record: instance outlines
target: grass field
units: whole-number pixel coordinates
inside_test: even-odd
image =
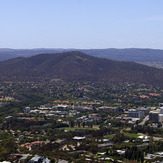
[[[113,138],[116,134],[112,134],[110,135],[105,135],[104,138],[109,139],[109,138]]]
[[[139,134],[131,133],[123,132],[124,135],[129,137],[138,138],[138,136],[141,136]]]
[[[83,129],[94,130],[98,130],[100,128],[98,127],[100,126],[97,125],[93,126],[93,128],[87,127],[82,128],[84,127],[69,127],[59,128],[62,129],[69,131],[73,131],[77,129]]]
[[[139,134],[130,133],[126,132],[123,132],[124,135],[130,137],[135,138],[139,138],[137,137],[141,135]],[[117,134],[112,134],[110,135],[105,135],[104,138],[112,138]]]

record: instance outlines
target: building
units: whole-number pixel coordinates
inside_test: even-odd
[[[160,114],[163,114],[163,107],[160,107]]]
[[[144,117],[144,112],[142,111],[137,110],[133,109],[130,109],[128,115],[130,117],[139,118]]]
[[[19,162],[21,163],[25,163],[28,156],[31,156],[29,154],[25,154],[20,158]]]
[[[28,113],[32,114],[36,114],[40,113],[40,110],[34,109],[36,110],[32,110]]]
[[[149,113],[151,110],[151,108],[138,108],[138,111],[140,111],[144,112],[145,117],[147,115],[149,115]]]
[[[28,162],[31,163],[36,163],[41,162],[41,157],[37,155],[36,155]]]
[[[74,107],[75,110],[93,110],[93,108],[84,106],[77,106],[79,107]]]
[[[158,122],[159,122],[159,113],[155,110],[151,111],[150,110],[149,117],[149,121]]]
[[[102,111],[107,111],[111,109],[111,107],[106,106],[102,106],[96,109]]]
[[[54,107],[57,109],[68,109],[68,106],[66,105],[59,105]]]
[[[51,161],[49,159],[36,155],[28,162],[31,163],[50,163]]]
[[[96,109],[98,110],[105,111],[109,111],[122,112],[124,111],[123,107],[111,107],[107,106],[103,106]]]
[[[159,114],[159,122],[163,122],[163,114]]]
[[[24,112],[24,113],[28,114],[30,111],[30,107],[25,107]]]
[[[96,120],[100,119],[100,116],[97,114],[89,114],[89,116],[88,117],[94,120]]]
[[[161,103],[160,102],[159,107],[163,107],[163,103]]]
[[[73,139],[73,140],[82,141],[80,140],[85,140],[87,138],[85,137],[74,136]]]
[[[116,110],[116,112],[124,112],[124,111],[123,107],[117,107]]]

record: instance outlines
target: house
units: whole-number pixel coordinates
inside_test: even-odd
[[[145,156],[144,158],[145,160],[149,160],[154,159],[157,157],[163,158],[163,152],[158,152],[154,154],[147,154],[146,158]]]
[[[76,153],[83,154],[85,152],[82,150],[78,150],[76,151],[68,152],[68,154],[72,154]]]
[[[58,163],[68,163],[68,161],[64,160],[59,160]]]
[[[82,106],[77,106],[79,107],[74,107],[75,110],[94,110],[90,107]]]
[[[30,112],[28,113],[33,114],[38,114],[40,111],[36,109],[34,110],[30,110]]]
[[[35,142],[27,143],[19,145],[22,147],[25,147],[30,150],[33,146],[40,146],[44,143],[41,141],[37,141]]]
[[[19,162],[21,163],[25,163],[26,160],[28,156],[31,156],[29,154],[25,154],[20,158]]]
[[[101,119],[100,118],[98,114],[89,114],[89,116],[88,117],[95,120]]]
[[[139,148],[143,148],[149,145],[149,143],[144,143],[136,146]]]
[[[59,105],[54,107],[57,109],[67,109],[69,107],[66,105]]]
[[[47,158],[45,158],[41,156],[36,155],[28,162],[31,163],[50,163],[51,161]]]
[[[117,150],[117,153],[120,155],[124,155],[126,151],[125,149],[121,150]]]
[[[86,137],[80,137],[76,136],[72,138],[75,140],[80,141],[86,139]]]
[[[100,148],[105,147],[111,147],[115,144],[111,143],[105,143],[101,144],[98,144],[99,149]]]

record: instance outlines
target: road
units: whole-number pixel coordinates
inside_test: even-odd
[[[149,119],[149,115],[148,115],[143,119],[144,120],[137,125],[144,125],[146,121],[150,120]]]

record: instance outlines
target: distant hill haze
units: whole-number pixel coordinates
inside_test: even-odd
[[[126,61],[143,62],[141,63],[148,62],[163,62],[163,50],[151,49],[139,49],[135,48],[125,49],[115,49],[112,48],[108,49],[91,49],[87,50],[75,49],[0,49],[0,61],[2,61],[13,58],[20,57],[28,57],[39,54],[48,53],[55,53],[71,51],[78,51],[94,56],[104,58],[106,58],[119,61]]]
[[[109,60],[110,59],[99,58],[82,53],[73,51],[74,52],[66,52],[54,54],[41,54],[26,58],[21,57],[5,61],[0,61],[0,81],[16,81],[14,82],[22,81],[37,81],[57,79],[61,79],[65,81],[101,81],[109,83],[115,82],[116,83],[130,82],[146,84],[151,84],[157,86],[163,87],[163,70],[150,67],[136,63],[130,62],[124,62]]]

